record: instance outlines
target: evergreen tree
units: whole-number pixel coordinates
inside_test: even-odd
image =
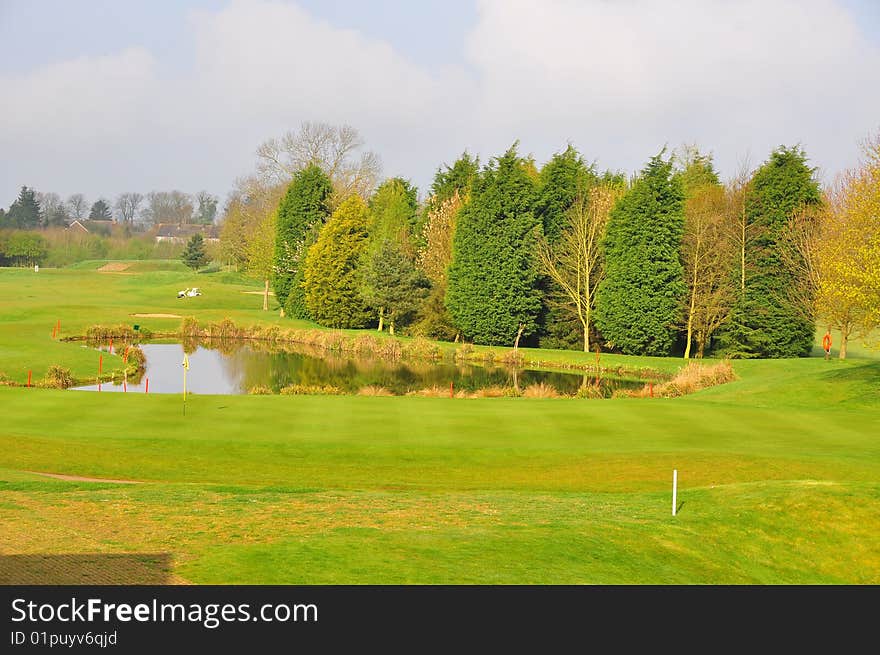
[[[344,201],[330,217],[306,255],[303,270],[306,307],[313,319],[325,326],[336,328],[360,328],[366,326],[371,316],[370,309],[361,292],[362,284],[358,265],[362,262],[367,245],[370,216],[368,207],[360,197],[355,195]]]
[[[710,186],[717,186],[721,184],[714,167],[712,155],[703,153],[695,146],[684,146],[677,151],[673,160],[678,164],[679,168],[675,175],[680,179],[686,197],[691,197],[700,189]]]
[[[317,165],[311,164],[296,173],[279,205],[276,223],[277,235],[275,246],[275,270],[273,282],[276,297],[288,316],[295,318],[310,318],[304,298],[303,279],[303,264],[306,253],[317,237],[318,233],[329,215],[328,203],[333,190],[330,179]]]
[[[399,320],[404,316],[388,304],[394,292],[382,290],[383,281],[396,274],[390,271],[384,276],[379,269],[386,265],[395,267],[400,274],[404,270],[415,272],[416,245],[414,237],[419,211],[416,188],[407,181],[399,178],[391,178],[381,184],[370,200],[371,219],[370,234],[361,266],[366,271],[371,271],[372,279],[363,289],[364,296],[378,313],[378,330],[382,331],[386,315],[391,321],[392,330],[395,317]],[[398,306],[403,301],[399,295],[394,295],[393,299]],[[399,261],[401,257],[407,260],[406,265]]]
[[[686,289],[683,279],[683,269],[679,258],[684,226],[683,202],[684,198],[680,180],[672,176],[672,162],[662,160],[662,153],[652,158],[633,185],[611,211],[604,244],[606,275],[598,290],[596,323],[607,344],[626,354],[660,356],[669,354],[674,344]]]
[[[99,199],[92,205],[88,220],[110,220],[112,217],[109,204],[103,199]]]
[[[578,197],[586,197],[589,189],[597,183],[598,179],[592,166],[587,166],[578,151],[570,144],[563,152],[554,154],[540,172],[540,186],[535,205],[535,215],[542,223],[545,237],[551,245],[557,240],[565,221],[565,215],[571,208]]]
[[[729,319],[720,340],[722,351],[733,357],[767,357],[772,358],[805,356],[810,353],[814,338],[814,318],[808,302],[796,303],[786,291],[799,283],[783,252],[786,229],[793,212],[806,206],[817,205],[820,201],[819,187],[803,150],[798,147],[779,147],[754,174],[746,200],[745,210],[747,227],[755,235],[745,254],[744,286],[740,289]]]
[[[458,214],[469,198],[472,186],[479,173],[479,160],[465,152],[454,164],[436,172],[429,197],[424,205],[421,231],[417,238],[419,249],[419,266],[431,283],[430,293],[420,308],[414,332],[434,338],[453,340],[459,333],[446,305],[447,271],[452,259],[452,245]]]
[[[629,182],[627,177],[623,172],[607,170],[598,177],[598,181],[610,188],[618,189],[622,192],[628,188]]]
[[[184,264],[195,271],[205,266],[209,260],[205,248],[203,236],[198,233],[192,236],[188,242],[182,254],[181,258]]]
[[[417,188],[408,181],[401,178],[390,178],[381,184],[371,198],[369,204],[374,219],[371,231],[371,240],[374,250],[386,238],[398,243],[410,256],[414,255],[416,245],[414,239],[420,230],[420,218]]]
[[[215,220],[217,212],[218,199],[214,196],[206,191],[201,191],[195,196],[198,204],[195,216],[195,222],[203,224],[212,225]]]
[[[18,197],[10,207],[6,217],[7,224],[11,227],[22,229],[35,229],[39,227],[40,223],[41,213],[35,190],[26,186],[22,186]]]
[[[527,169],[528,162],[516,154],[516,144],[502,156],[493,161],[474,182],[471,199],[460,212],[453,242],[453,261],[449,268],[446,304],[456,324],[465,336],[479,343],[512,345],[519,334],[527,336],[535,332],[541,301],[536,288],[537,271],[534,259],[536,239],[541,230],[540,223],[534,215],[535,184]]]
[[[429,288],[429,281],[416,267],[411,257],[406,254],[398,241],[388,238],[383,238],[374,253],[368,258],[362,269],[363,297],[371,306],[380,308],[380,330],[382,319],[387,320],[390,334],[394,334],[396,325],[408,321],[415,313],[426,296]]]
[[[430,192],[429,210],[435,209],[438,205],[446,201],[457,193],[463,198],[467,196],[475,180],[479,174],[479,159],[472,157],[465,151],[460,158],[451,166],[438,170],[435,175]]]

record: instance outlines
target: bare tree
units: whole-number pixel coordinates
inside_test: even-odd
[[[810,320],[820,317],[826,321],[829,329],[836,328],[841,334],[839,357],[845,360],[849,338],[865,323],[866,313],[850,283],[853,256],[859,247],[859,234],[852,233],[846,205],[847,179],[845,174],[825,197],[826,205],[819,207],[804,207],[796,211],[790,218],[780,241],[780,256],[784,265],[792,272],[792,284],[783,290],[778,290],[781,299],[799,311]]]
[[[579,197],[567,215],[567,223],[563,229],[557,244],[551,247],[547,241],[542,239],[538,246],[538,260],[541,268],[557,285],[554,302],[576,316],[582,326],[584,352],[590,352],[589,335],[595,303],[597,287],[603,275],[601,263],[601,242],[604,236],[610,212],[622,192],[611,185],[602,184],[591,189],[586,197]]]
[[[784,289],[776,290],[780,298],[801,313],[806,319],[814,320],[817,308],[817,294],[821,281],[821,265],[823,245],[823,232],[829,232],[830,225],[829,216],[824,206],[805,206],[798,209],[790,216],[779,241],[779,255],[782,262],[793,274],[791,284]]]
[[[250,275],[264,281],[263,310],[268,309],[269,282],[274,269],[275,218],[278,205],[286,187],[282,184],[269,185],[259,177],[253,176],[236,180],[235,188],[230,195],[223,212],[220,245],[222,256]]]
[[[334,197],[331,204],[335,207],[354,193],[368,199],[381,175],[381,163],[377,154],[371,151],[361,151],[365,143],[357,130],[349,125],[335,126],[324,123],[304,122],[298,131],[289,131],[280,137],[267,140],[258,149],[258,175],[269,185],[289,183],[293,174],[311,164],[316,164],[328,175],[334,187]]]
[[[229,195],[222,212],[220,220],[221,224],[220,237],[220,251],[221,261],[235,266],[239,271],[247,267],[248,255],[248,242],[249,228],[244,210],[244,200],[236,188]]]
[[[90,206],[83,194],[77,193],[70,196],[67,201],[67,207],[72,218],[76,220],[82,220],[86,215],[89,210]]]
[[[169,193],[169,205],[172,215],[178,224],[182,225],[191,222],[193,215],[193,204],[191,196],[180,191],[174,190]]]
[[[132,223],[144,198],[142,194],[135,192],[127,192],[119,195],[114,205],[118,215],[123,223]]]
[[[268,302],[270,281],[274,270],[274,261],[276,234],[276,220],[277,212],[267,211],[251,230],[247,253],[248,257],[247,266],[248,274],[263,281],[264,285],[262,311],[267,311],[269,307]]]
[[[191,221],[193,212],[193,205],[191,197],[180,191],[175,190],[170,192],[164,191],[151,191],[146,196],[147,205],[142,213],[145,220],[154,224],[165,223],[176,223],[183,226]]]
[[[733,298],[733,290],[730,278],[729,264],[731,257],[731,232],[726,229],[726,193],[723,187],[716,185],[706,185],[696,190],[685,203],[685,228],[682,243],[682,256],[689,293],[689,299],[686,311],[686,343],[684,359],[690,358],[693,341],[697,346],[697,357],[702,358],[707,343],[712,334],[728,316]]]
[[[745,294],[747,271],[746,254],[752,244],[754,236],[754,228],[749,223],[747,213],[747,199],[749,194],[752,176],[748,159],[741,163],[739,173],[727,184],[728,200],[728,224],[732,241],[736,247],[736,269],[739,275],[739,295]]]
[[[57,193],[50,192],[42,193],[37,191],[36,198],[40,207],[41,223],[44,226],[62,226],[66,224],[68,216],[65,204]]]

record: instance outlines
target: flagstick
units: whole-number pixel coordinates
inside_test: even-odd
[[[672,506],[672,515],[676,517],[677,507],[677,469],[675,469],[673,476],[673,483]]]

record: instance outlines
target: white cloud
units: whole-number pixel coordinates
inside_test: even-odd
[[[136,154],[132,148],[139,140],[138,136],[151,121],[150,102],[160,91],[160,84],[155,75],[155,62],[149,52],[133,48],[109,57],[84,57],[52,65],[25,76],[0,78],[0,84],[6,98],[0,105],[0,149],[3,153],[4,171],[0,179],[8,204],[16,194],[19,185],[26,184],[45,190],[72,192],[80,188],[95,188],[95,195],[103,191],[102,180],[109,168],[117,168]]]
[[[527,135],[531,143],[544,137],[570,138],[590,155],[619,166],[634,167],[667,142],[696,141],[713,152],[729,172],[748,148],[760,160],[778,144],[802,142],[814,160],[836,168],[847,164],[847,153],[854,153],[856,139],[880,120],[880,51],[859,32],[851,16],[830,0],[727,1],[723,0],[637,0],[577,2],[558,0],[537,3],[521,0],[480,2],[480,23],[469,38],[468,53],[483,74],[483,115],[496,117],[499,131]]]
[[[113,56],[97,57],[84,57],[51,65],[30,75],[3,79],[2,83],[7,100],[3,102],[3,137],[8,138],[59,140],[61,145],[71,139],[91,140],[98,136],[120,137],[130,133],[133,122],[136,126],[147,114],[145,107],[158,82],[155,77],[155,63],[152,55],[142,49],[132,48]]]
[[[0,176],[0,204],[8,204],[20,183],[66,194],[82,190],[93,198],[132,189],[177,188],[225,193],[234,177],[250,170],[258,142],[312,119],[357,126],[385,162],[387,174],[406,174],[424,186],[438,165],[450,161],[465,148],[489,157],[520,138],[523,150],[544,159],[570,140],[599,165],[634,170],[666,143],[694,142],[714,152],[723,172],[733,172],[737,159],[750,150],[756,164],[777,144],[802,142],[815,163],[832,172],[855,161],[858,139],[880,124],[880,54],[847,13],[831,0],[726,1],[722,0],[583,0],[484,0],[466,41],[468,68],[423,69],[389,44],[324,22],[291,3],[241,0],[215,12],[196,12],[189,17],[196,60],[180,63],[177,77],[159,71],[155,54],[134,47],[112,56],[74,59],[23,75],[0,78],[7,100],[0,104],[0,144],[7,164]]]

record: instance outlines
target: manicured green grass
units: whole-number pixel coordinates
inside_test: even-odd
[[[214,583],[879,583],[880,571],[880,360],[864,358],[840,361],[809,360],[735,362],[740,380],[679,399],[555,400],[321,396],[191,396],[184,418],[180,397],[0,388],[0,553],[170,553],[177,581]],[[78,271],[0,271],[0,370],[20,376],[9,362],[22,347],[30,359],[87,368],[93,365],[77,344],[52,343],[49,337],[57,313],[71,330],[95,323],[129,322],[133,312],[193,313],[203,320],[254,322],[263,318],[260,296],[241,293],[258,287],[228,274],[199,275],[162,271],[130,275]],[[137,485],[55,480],[28,471],[142,481]],[[671,517],[671,469],[678,468],[680,513]],[[177,302],[175,292],[187,286],[202,286],[203,297]],[[162,329],[161,319],[141,319],[151,329]],[[679,360],[660,360],[666,371],[680,366]]]

